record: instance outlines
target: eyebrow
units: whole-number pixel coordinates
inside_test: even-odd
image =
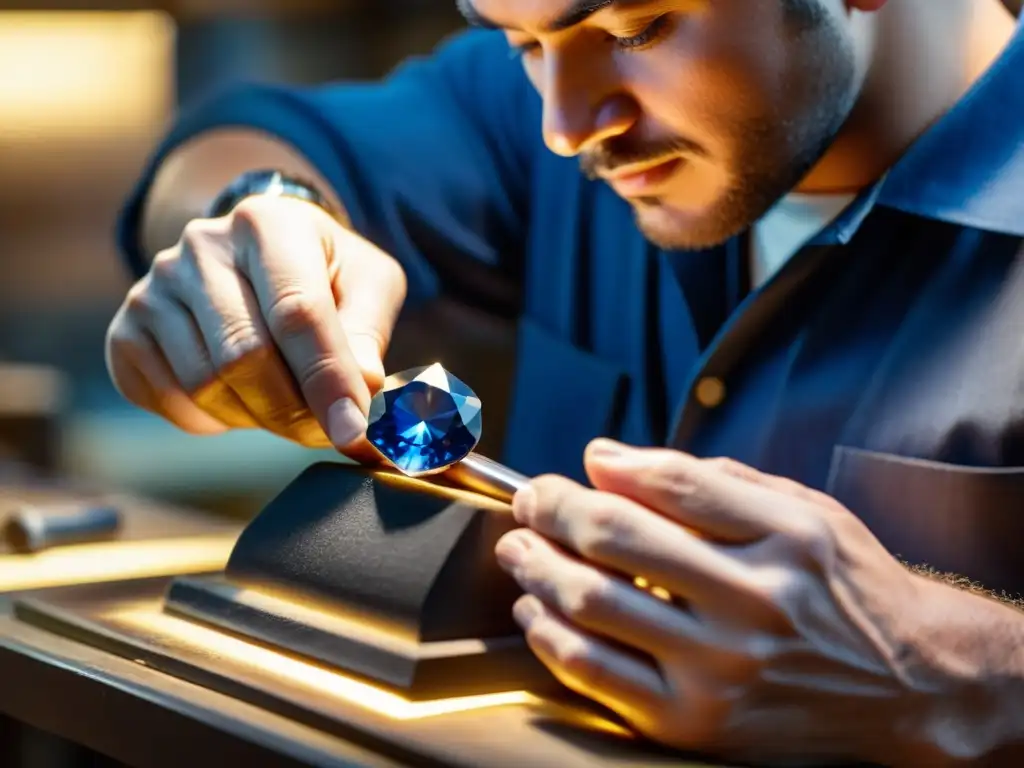
[[[622,6],[637,5],[650,0],[574,0],[571,6],[558,17],[544,25],[543,31],[550,33],[563,31],[579,24],[601,11],[614,6]],[[479,13],[470,0],[456,0],[459,10],[469,23],[474,26],[489,29],[498,29],[507,28],[491,20]]]

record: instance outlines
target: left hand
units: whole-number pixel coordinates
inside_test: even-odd
[[[563,683],[615,711],[642,734],[670,746],[740,760],[868,760],[890,764],[901,762],[921,736],[922,701],[937,694],[922,655],[915,647],[915,610],[923,580],[894,559],[853,514],[832,498],[798,484],[725,460],[701,460],[667,449],[634,449],[604,439],[591,444],[585,461],[594,490],[553,475],[535,479],[513,499],[514,517],[527,528],[510,532],[497,544],[497,558],[526,591],[514,610],[533,651]],[[659,587],[658,596],[635,585],[637,577]]]

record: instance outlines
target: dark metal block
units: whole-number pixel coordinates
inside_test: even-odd
[[[307,469],[260,513],[242,533],[222,577],[176,579],[166,595],[165,610],[399,689],[409,698],[420,699],[524,689],[545,690],[555,686],[554,680],[529,650],[511,615],[512,604],[521,593],[515,582],[498,567],[492,551],[499,537],[516,526],[507,504],[437,484],[325,462]]]

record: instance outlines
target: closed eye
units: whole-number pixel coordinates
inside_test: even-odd
[[[670,31],[672,19],[671,15],[665,14],[655,19],[637,34],[628,36],[620,36],[609,33],[608,38],[617,47],[625,51],[634,52],[647,49],[657,44]],[[510,43],[510,54],[513,58],[531,55],[540,51],[542,46],[539,41],[533,40],[521,43]]]

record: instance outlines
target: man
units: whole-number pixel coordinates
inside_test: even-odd
[[[139,278],[109,330],[108,363],[126,397],[196,434],[251,427],[365,458],[366,404],[384,376],[381,360],[402,307],[445,295],[520,319],[518,368],[505,461],[537,479],[513,501],[522,528],[502,539],[496,556],[525,588],[515,612],[535,653],[568,685],[615,709],[641,732],[669,745],[735,759],[800,761],[859,760],[906,766],[1020,761],[1024,719],[1024,616],[989,595],[908,569],[900,559],[973,578],[990,590],[1024,590],[1019,548],[1024,494],[1024,143],[1022,137],[1024,42],[1000,0],[463,0],[470,21],[501,30],[465,34],[375,85],[235,88],[186,113],[153,159],[122,219],[121,242]]]

